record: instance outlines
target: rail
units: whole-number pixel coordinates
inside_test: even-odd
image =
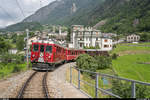
[[[27,87],[29,83],[35,75],[36,74],[39,72],[34,72],[27,80],[22,87],[18,93],[17,98],[23,98],[23,97],[25,90]],[[47,85],[47,79],[48,71],[46,72],[45,73],[43,77],[42,83],[43,89],[43,91],[45,98],[50,98]]]
[[[98,98],[98,95],[99,91],[100,91],[105,94],[109,95],[116,98],[121,98],[120,96],[109,91],[105,89],[99,87],[99,82],[100,84],[99,80],[99,76],[103,77],[107,77],[108,78],[121,80],[129,82],[131,82],[131,98],[136,98],[136,84],[147,85],[145,86],[150,86],[150,83],[143,82],[135,80],[133,80],[129,79],[116,76],[109,75],[107,74],[103,74],[95,72],[94,72],[87,70],[83,70],[76,67],[70,67],[70,83],[74,85],[75,86],[73,82],[72,83],[73,79],[73,76],[72,69],[76,69],[78,72],[77,77],[78,75],[77,82],[77,86],[76,86],[78,89],[84,91],[80,88],[81,86],[81,82],[83,82],[83,83],[88,85],[94,87],[95,91],[95,98]],[[81,72],[86,72],[91,74],[95,76],[95,83],[94,85],[83,80],[81,80]]]
[[[45,96],[45,98],[50,98],[47,85],[47,79],[48,71],[44,74],[43,81],[43,89]]]
[[[34,77],[37,72],[34,72],[27,80],[19,92],[17,98],[22,98],[24,93],[24,91],[30,81],[33,77],[33,75]]]

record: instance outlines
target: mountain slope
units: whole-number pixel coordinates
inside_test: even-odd
[[[84,11],[89,12],[88,10],[92,10],[95,5],[96,3],[96,5],[100,3],[101,2],[103,1],[99,0],[94,0],[94,3],[93,0],[62,0],[60,1],[55,1],[51,3],[47,6],[42,8],[39,10],[34,14],[26,18],[23,22],[28,22],[35,21],[39,22],[43,24],[56,24],[65,25],[63,24],[67,25],[70,24],[70,19],[71,21],[73,17],[74,19],[74,16],[78,15],[82,14],[80,12]],[[73,5],[74,3],[77,9],[73,14],[72,12],[71,14]],[[77,18],[79,16],[75,17]],[[81,22],[83,22],[82,20]]]
[[[96,24],[96,28],[101,29],[102,32],[112,32],[120,34],[128,34],[137,32],[150,31],[150,0],[57,0],[44,7],[40,9],[32,15],[23,20],[23,22],[38,22],[42,24],[61,25],[70,26],[74,24],[80,24],[88,26],[95,26]],[[106,21],[105,23],[99,23],[99,22],[107,20]],[[100,27],[97,26],[101,25],[100,26]]]
[[[120,0],[120,3],[117,7],[116,3],[112,3],[112,7],[111,5],[103,14],[102,20],[103,19],[107,18],[108,20],[106,24],[100,28],[103,32],[114,32],[120,34],[131,34],[137,32],[150,31],[150,0],[124,0],[124,2]],[[118,2],[119,4],[119,0],[106,0],[109,1]]]
[[[4,29],[1,30],[6,31],[12,31],[10,32],[19,31],[25,31],[25,29],[34,30],[41,30],[42,29],[42,25],[40,23],[36,22],[24,22],[20,23],[16,23],[18,24],[11,25]]]

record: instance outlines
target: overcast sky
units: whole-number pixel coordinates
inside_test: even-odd
[[[16,23],[22,21],[24,18],[23,13],[22,15],[21,9],[22,9],[25,16],[26,17],[32,14],[41,7],[48,5],[51,2],[56,0],[1,0],[0,1],[0,28]],[[18,3],[16,2],[18,1]],[[19,3],[19,5],[17,4]],[[20,5],[20,9],[19,7]]]

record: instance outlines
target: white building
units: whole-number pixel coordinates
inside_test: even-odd
[[[15,48],[8,50],[9,54],[15,54],[19,51]]]
[[[113,44],[112,39],[106,38],[102,38],[102,43],[101,48],[102,50],[106,50],[107,51],[112,50],[113,45],[112,47]]]
[[[72,25],[71,41],[72,45],[73,43],[73,48],[83,49],[85,47],[98,47],[102,49],[100,50],[111,50],[112,48],[112,40],[108,38],[104,38],[103,40],[102,36],[102,32],[101,34],[100,30],[93,29],[92,27],[85,27],[82,25]]]
[[[126,40],[128,41],[126,42],[138,42],[140,40],[140,36],[138,35],[133,34],[128,36],[127,36]]]

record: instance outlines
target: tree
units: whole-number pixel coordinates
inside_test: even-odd
[[[18,50],[20,50],[20,51],[24,49],[25,42],[24,41],[24,37],[23,36],[19,36],[17,39],[16,45]]]
[[[148,33],[142,33],[140,36],[140,40],[144,42],[149,41],[150,39],[150,34]]]
[[[68,33],[66,39],[69,43],[70,41],[71,29],[72,28],[68,28]]]
[[[34,32],[29,32],[29,36],[32,37],[34,36]]]
[[[13,34],[11,38],[14,40],[11,42],[16,43],[17,39],[17,34]]]
[[[7,42],[4,38],[0,37],[0,53],[7,52],[8,52],[8,51],[12,46],[8,40]]]

